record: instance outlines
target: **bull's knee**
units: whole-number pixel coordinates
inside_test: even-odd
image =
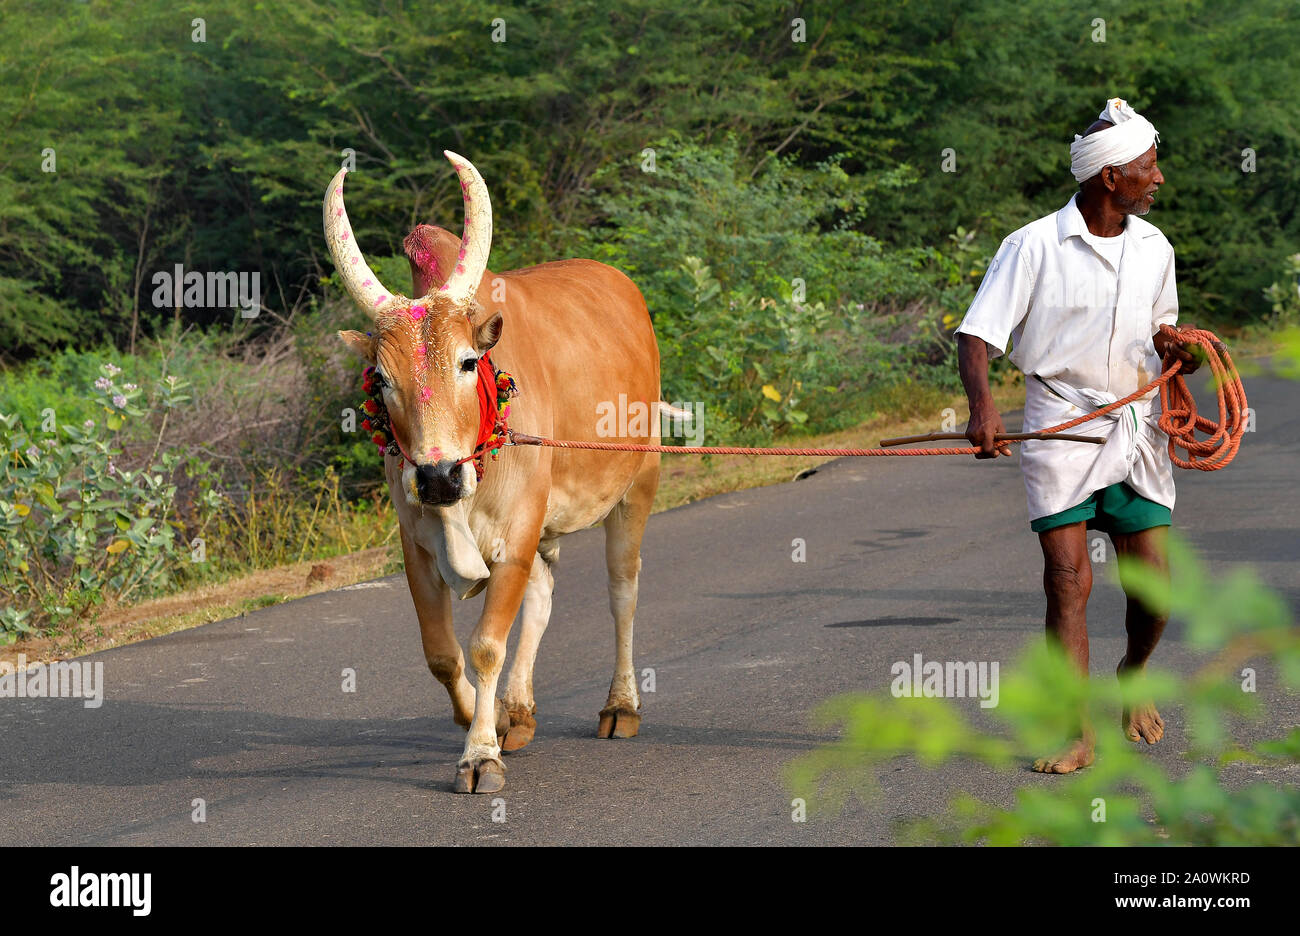
[[[470,661],[477,675],[481,677],[487,677],[499,674],[504,661],[505,649],[504,641],[481,637],[472,641],[470,645]]]
[[[425,657],[428,667],[433,676],[442,684],[449,687],[458,681],[463,671],[463,665],[460,659],[443,655],[436,655]]]

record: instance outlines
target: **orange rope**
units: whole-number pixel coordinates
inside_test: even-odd
[[[1226,467],[1237,454],[1245,428],[1246,395],[1241,380],[1223,343],[1209,330],[1188,328],[1180,331],[1163,324],[1159,330],[1174,341],[1195,343],[1202,347],[1215,382],[1219,411],[1218,423],[1198,415],[1192,394],[1180,372],[1182,363],[1175,359],[1161,375],[1137,391],[1098,410],[1040,432],[1044,434],[1057,433],[1093,420],[1139,399],[1156,387],[1160,387],[1162,410],[1158,426],[1169,438],[1170,460],[1180,467],[1209,471]],[[678,454],[831,456],[884,456],[971,455],[981,450],[975,447],[910,448],[774,448],[673,446],[546,439],[507,429],[511,444],[526,444],[569,449]],[[1210,433],[1209,439],[1196,440],[1195,431]],[[1176,453],[1176,447],[1188,453],[1186,460]]]

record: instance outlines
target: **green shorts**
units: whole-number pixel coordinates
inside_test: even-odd
[[[1139,495],[1125,482],[1118,482],[1094,493],[1081,503],[1066,510],[1031,521],[1031,531],[1038,533],[1085,520],[1087,529],[1099,529],[1109,534],[1121,534],[1132,533],[1154,527],[1171,525],[1171,510]]]

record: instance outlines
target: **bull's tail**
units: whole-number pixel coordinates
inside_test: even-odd
[[[665,415],[672,419],[679,420],[690,420],[694,418],[694,413],[671,405],[665,401],[659,400],[658,405],[660,414]]]

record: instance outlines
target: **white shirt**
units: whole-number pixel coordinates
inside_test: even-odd
[[[1127,216],[1122,236],[1100,239],[1090,233],[1073,197],[1065,207],[1018,230],[1004,240],[957,332],[982,338],[995,358],[1012,342],[1011,360],[1027,375],[1024,431],[1036,431],[1069,420],[1134,392],[1160,374],[1163,366],[1151,340],[1161,324],[1177,322],[1177,307],[1173,248],[1158,229],[1135,214]],[[1076,428],[1073,433],[1108,437],[1105,445],[1052,441],[1027,441],[1020,448],[1031,521],[1080,504],[1095,491],[1125,480],[1142,496],[1172,509],[1175,490],[1165,435],[1158,430],[1159,396],[1155,389],[1136,402]]]

